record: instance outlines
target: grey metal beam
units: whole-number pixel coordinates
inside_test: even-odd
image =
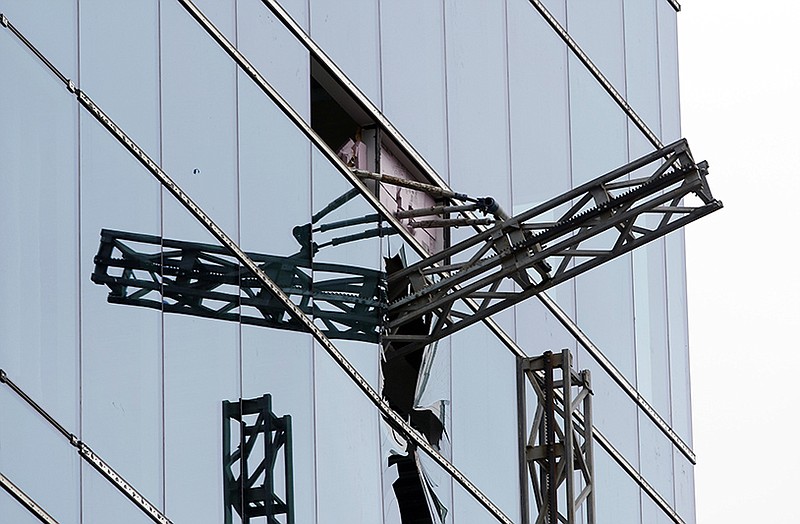
[[[526,412],[520,413],[520,421],[524,430],[520,436],[528,473],[523,481],[526,487],[529,479],[534,494],[538,511],[537,524],[575,523],[578,508],[586,508],[586,524],[594,524],[595,483],[593,456],[593,427],[590,423],[580,424],[582,420],[591,420],[591,379],[588,369],[579,373],[572,369],[572,356],[567,348],[558,353],[546,352],[541,356],[518,360],[518,395],[524,403],[527,393],[526,383],[530,385],[536,397],[537,405],[532,422],[528,425]],[[573,386],[577,390],[573,399]]]
[[[439,278],[389,305],[388,341],[400,326],[432,315],[438,319],[427,340],[403,346],[402,352],[406,353],[440,339],[625,253],[637,248],[720,208],[722,204],[713,198],[705,182],[705,164],[694,164],[685,141],[679,141],[637,161],[509,219],[404,269],[389,275],[389,282],[411,276],[440,273]],[[534,225],[539,217],[549,217],[576,199],[586,204],[582,207],[572,206],[555,225],[545,228],[533,227],[535,234],[518,235],[529,219]],[[656,164],[654,175],[629,188],[618,185],[618,179],[649,164]],[[454,305],[468,297],[480,299],[480,309],[477,313],[457,315]],[[499,284],[504,278],[514,282],[522,289],[512,294],[496,293]],[[633,224],[653,213],[663,217],[656,227],[641,223],[634,233]],[[677,206],[677,202],[691,193],[698,195],[701,204]],[[447,273],[441,272],[434,264],[451,259]],[[580,245],[591,240],[602,246],[586,250]],[[621,193],[614,194],[605,186],[613,182]],[[537,282],[528,269],[534,269],[542,275]],[[590,207],[593,197],[598,205]]]

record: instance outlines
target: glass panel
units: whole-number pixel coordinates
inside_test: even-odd
[[[449,0],[445,4],[448,123],[451,185],[459,191],[474,196],[493,196],[505,210],[511,210],[510,199],[511,184],[509,175],[510,167],[508,140],[507,75],[505,43],[505,11],[502,3],[483,1],[466,3]],[[491,173],[491,184],[487,184],[488,173]]]
[[[236,70],[232,62],[203,30],[178,4],[161,3],[163,167],[233,240],[238,240],[238,195],[236,103]],[[240,374],[240,328],[235,322],[192,315],[167,313],[164,318],[164,358],[165,496],[167,512],[174,521],[223,521],[221,402],[241,397]],[[164,192],[163,230],[165,239],[214,244],[213,238],[168,193]],[[165,296],[166,310],[193,304],[190,293]],[[181,255],[182,264],[198,267],[197,251],[189,250]],[[236,297],[240,294],[238,285],[227,284],[213,289]],[[176,247],[165,244],[164,256],[173,256]],[[220,18],[217,22],[224,28],[225,18]],[[220,254],[219,259],[231,261]]]
[[[595,362],[592,358],[579,349],[581,368],[588,368],[591,372],[593,396],[592,402],[594,426],[600,430],[617,450],[636,468],[639,464],[639,433],[637,425],[637,406]]]
[[[677,12],[667,2],[657,1],[658,37],[659,63],[660,75],[661,114],[662,122],[661,136],[664,143],[670,143],[681,138],[678,69]]]
[[[640,392],[657,410],[665,420],[670,421],[669,358],[667,343],[667,330],[664,255],[664,240],[660,239],[635,251],[633,257],[635,319],[637,362],[637,386]],[[625,1],[625,47],[627,100],[643,120],[658,134],[660,128],[660,105],[652,93],[659,93],[656,9],[656,2],[637,2]],[[630,155],[632,159],[647,153],[654,148],[629,121],[630,133]],[[651,217],[650,226],[656,226],[656,217]]]
[[[660,130],[660,114],[661,110],[659,102],[659,74],[658,37],[656,15],[656,4],[664,4],[664,0],[623,0],[624,8],[624,29],[625,45],[624,49],[626,89],[626,99],[635,111],[657,135]],[[632,151],[632,159],[648,151],[636,152]]]
[[[13,522],[17,524],[37,524],[41,523],[40,518],[36,517],[22,505],[13,498],[4,490],[0,490],[0,513],[9,522]]]
[[[597,490],[596,495],[596,524],[636,524],[643,522],[640,513],[640,490],[638,486],[613,460],[600,446],[595,446],[595,485]]]
[[[235,42],[236,36],[236,16],[235,11],[237,2],[233,0],[217,1],[219,0],[194,0],[196,5],[206,16],[231,42]],[[190,22],[199,28],[201,27],[187,12],[183,15],[192,21]],[[169,29],[168,25],[165,29]]]
[[[519,213],[571,189],[567,61],[567,48],[538,12],[525,1],[508,3],[509,49],[509,87],[511,128],[513,213]],[[549,349],[575,348],[575,341],[537,299],[530,299],[515,306],[516,318],[516,337],[528,354],[537,355]],[[549,295],[574,318],[575,311],[574,282],[567,282],[549,291]]]
[[[644,413],[639,412],[640,424],[640,472],[655,490],[670,504],[674,504],[673,484],[674,480],[672,458],[672,446],[667,437],[656,428],[649,420]]]
[[[637,372],[637,389],[656,409],[668,423],[670,419],[669,356],[667,344],[667,323],[664,254],[662,241],[657,241],[635,250],[633,256],[635,326],[636,330]]]
[[[576,277],[577,311],[577,323],[588,336],[626,377],[630,382],[635,383],[635,366],[632,291],[631,255],[624,255]]]
[[[111,247],[114,241],[101,233],[102,229],[157,236],[161,233],[160,188],[152,176],[93,118],[85,114],[81,119],[81,246],[82,400],[83,439],[154,504],[163,508],[162,417],[162,326],[159,289],[143,297],[156,305],[155,309],[111,302],[119,298],[105,278],[126,276],[120,267],[95,266],[95,256],[100,254],[100,245]],[[158,159],[159,137],[157,43],[157,3],[126,10],[113,3],[84,1],[81,6],[81,81],[90,96],[149,154]],[[107,522],[111,514],[118,522],[148,522],[149,518],[85,463],[83,479],[83,522]],[[157,286],[160,278],[138,269],[129,277],[142,278]],[[147,253],[158,253],[161,246],[127,243]],[[121,257],[119,250],[105,256]]]
[[[400,3],[392,2],[383,2],[380,7],[381,23],[381,67],[383,91],[383,108],[385,113],[414,146],[444,178],[447,174],[447,125],[446,110],[443,6],[438,3],[425,0],[414,0]]]
[[[309,117],[309,91],[308,87],[309,67],[308,53],[264,4],[261,0],[240,0],[237,4],[238,31],[237,36],[237,47],[266,79],[299,114]],[[284,2],[280,5],[290,11],[295,19],[301,26],[305,26],[307,6],[305,1]],[[240,88],[247,84],[256,89],[254,82],[240,72]],[[287,162],[294,158],[288,155],[284,155]],[[267,102],[267,96],[263,92],[260,96]],[[292,10],[290,4],[298,4]]]
[[[119,250],[110,250],[114,244],[110,229],[136,235],[153,235],[157,239],[160,232],[160,192],[158,183],[108,132],[92,119],[83,118],[81,128],[81,271],[82,371],[82,423],[84,440],[154,504],[162,506],[162,319],[160,309],[161,297],[157,286],[138,303],[124,301],[111,279],[122,278],[138,279],[156,286],[160,285],[160,269],[151,274],[144,265],[128,274],[118,266],[94,265],[103,250],[106,264],[123,256]],[[84,519],[88,522],[105,522],[110,514],[125,522],[137,522],[145,516],[122,496],[108,495],[107,481],[86,464],[84,476]],[[161,245],[125,241],[125,245],[144,254],[158,254]],[[124,294],[128,298],[135,292],[132,285]],[[141,307],[145,300],[156,307]],[[149,132],[156,135],[157,122]]]
[[[246,251],[284,258],[298,255],[302,247],[293,235],[294,228],[311,222],[310,144],[269,99],[240,71],[238,88],[239,160],[240,179],[241,245]],[[295,522],[317,522],[316,448],[314,399],[315,377],[312,337],[304,333],[259,325],[246,325],[242,325],[242,397],[248,400],[270,394],[273,413],[278,416],[291,415],[291,428],[293,508]],[[298,112],[308,116],[309,73],[307,53],[291,42],[292,38],[278,23],[259,0],[238,3],[238,29],[239,47],[270,81],[279,86]],[[270,273],[280,285],[286,284],[279,275],[311,275],[310,259],[307,255],[299,265],[290,264],[294,271]],[[285,489],[286,473],[279,462],[271,470],[276,485],[275,494],[288,503]],[[263,318],[255,307],[243,307],[242,314]],[[257,456],[249,461],[253,469],[261,456]],[[278,522],[286,522],[285,517],[279,515]],[[243,287],[242,298],[249,297]]]
[[[642,522],[657,524],[671,524],[674,522],[671,517],[666,514],[644,491],[641,495],[642,503]]]
[[[79,286],[76,278],[80,271],[78,257],[77,106],[62,84],[6,29],[0,35],[0,53],[3,63],[0,79],[0,108],[4,124],[0,130],[0,179],[4,185],[0,195],[0,244],[0,283],[4,293],[0,303],[0,367],[24,391],[70,431],[79,434]],[[77,521],[79,517],[79,459],[69,444],[6,386],[0,386],[0,411],[4,417],[0,427],[0,471],[60,521]],[[76,72],[75,5],[62,5],[55,8],[54,16],[62,16],[66,23],[52,27],[40,23],[42,3],[22,3],[4,7],[4,14],[71,75]],[[17,502],[4,495],[0,500],[0,515],[17,515]]]
[[[566,26],[566,0],[542,0],[542,2],[548,10],[558,21],[562,26]],[[523,0],[518,3],[529,4],[529,0]],[[530,5],[528,9],[534,9]]]
[[[674,462],[675,483],[674,487],[675,493],[675,503],[674,508],[687,524],[694,524],[696,520],[695,491],[694,467],[678,450],[673,450]]]
[[[451,185],[458,191],[475,196],[493,196],[508,213],[514,212],[511,202],[511,174],[508,109],[508,70],[505,5],[497,2],[474,2],[470,3],[447,1],[444,8],[446,43],[448,137]],[[516,442],[515,383],[511,354],[484,325],[476,325],[452,336],[453,374],[453,460],[493,501],[512,515],[519,512],[519,483],[515,467],[506,467],[517,463],[516,443],[507,448],[497,440],[510,439]],[[465,494],[454,494],[454,520],[465,519],[472,506],[471,502],[463,502]],[[512,309],[495,316],[496,320],[513,336],[515,319]],[[471,235],[473,231],[466,229],[452,231],[453,243]],[[475,415],[491,417],[485,421],[485,431],[475,430]],[[475,384],[488,383],[505,385],[511,388],[476,388]],[[490,448],[496,461],[484,461]],[[480,519],[492,519],[484,511]]]
[[[313,2],[311,6],[311,36],[315,41],[373,103],[381,108],[381,90],[379,46],[379,3],[372,0],[349,1],[346,7],[337,2]],[[342,37],[346,34],[351,36]]]
[[[569,190],[572,186],[569,173],[570,163],[569,111],[567,65],[567,48],[536,10],[525,1],[509,2],[509,80],[513,181],[514,214],[521,212]]]
[[[574,185],[579,185],[627,163],[628,157],[628,138],[626,118],[624,114],[597,82],[574,57],[569,57],[571,142],[572,146],[572,179]],[[635,383],[632,271],[630,255],[624,255],[576,278],[576,322],[586,334],[630,381]],[[586,360],[579,360],[582,366],[586,365]]]
[[[3,7],[3,13],[15,27],[23,33],[28,40],[32,42],[43,55],[50,61],[67,77],[77,81],[78,62],[77,43],[77,2],[61,2],[57,4],[43,0],[34,0],[23,2],[8,2]],[[31,65],[37,63],[36,59],[30,54]],[[10,33],[6,35],[9,41],[15,40]]]
[[[627,140],[627,125],[626,116],[585,68],[574,56],[570,55],[569,60],[571,139],[572,149],[573,185],[576,186],[599,176],[626,163],[628,159]]]
[[[661,106],[660,102],[658,40],[656,16],[656,3],[665,3],[660,0],[636,1],[624,0],[625,34],[626,99],[635,112],[657,136],[661,134]],[[629,136],[630,158],[635,159],[652,151],[654,147],[633,122],[628,120]]]
[[[452,336],[453,396],[453,428],[452,433],[453,463],[514,521],[519,520],[519,503],[520,495],[517,406],[516,395],[516,359],[483,324],[475,324]],[[454,522],[493,522],[493,516],[475,507],[476,502],[463,491],[457,490],[454,494]]]
[[[379,522],[383,515],[381,478],[382,468],[380,419],[374,407],[323,349],[315,345],[314,357],[315,381],[317,492],[317,511],[322,520],[366,522]],[[335,291],[338,278],[347,278],[347,273],[338,273],[335,265],[343,266],[339,270],[350,271],[357,268],[375,271],[381,268],[381,240],[378,236],[358,239],[351,236],[376,230],[380,225],[374,218],[351,226],[332,228],[337,222],[371,215],[375,212],[361,197],[352,192],[353,188],[315,149],[312,153],[313,212],[318,217],[327,209],[327,214],[314,222],[313,243],[319,248],[313,259],[314,288],[323,291]],[[337,338],[334,343],[374,388],[380,389],[379,367],[380,351],[377,341],[360,341]],[[327,331],[348,330],[349,326],[342,327],[337,317],[340,313],[336,302],[316,298],[314,320],[319,327]],[[375,296],[377,281],[364,277],[361,290],[371,297]],[[366,322],[374,324],[378,321],[377,309],[364,312]],[[346,304],[354,308],[348,319],[359,314],[359,304]],[[365,162],[366,151],[360,151],[360,162]]]
[[[667,263],[666,267],[667,277],[669,344],[671,384],[671,399],[672,425],[676,432],[691,446],[692,442],[692,428],[688,331],[684,239],[684,233],[681,229],[665,238]]]
[[[618,91],[625,96],[625,76],[623,22],[623,0],[580,0],[573,2],[567,2],[568,30],[571,36]],[[583,65],[576,65],[584,72],[588,73]],[[570,74],[576,71],[570,64]]]

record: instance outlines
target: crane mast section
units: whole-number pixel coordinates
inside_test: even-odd
[[[408,281],[411,289],[408,294],[389,304],[389,320],[385,326],[384,340],[403,342],[403,354],[440,339],[658,238],[722,207],[722,203],[714,199],[706,182],[707,162],[695,163],[685,140],[681,140],[643,157],[516,216],[506,217],[494,226],[421,261],[389,275],[389,284]],[[428,336],[398,334],[399,327],[413,321],[431,318],[432,326]],[[469,298],[480,304],[477,312],[463,306]]]

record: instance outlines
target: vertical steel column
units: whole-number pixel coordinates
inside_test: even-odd
[[[537,397],[537,407],[523,451],[524,455],[520,470],[527,469],[535,498],[538,514],[534,524],[579,523],[594,524],[595,515],[594,502],[593,445],[590,374],[587,370],[580,373],[573,372],[571,353],[566,349],[556,355],[549,351],[538,357],[520,359],[518,377],[518,397],[520,428],[526,426],[525,398],[527,394],[525,376]],[[523,521],[530,522],[527,480],[522,499]],[[565,507],[559,510],[559,493]],[[578,508],[586,507],[584,515],[578,514]]]
[[[591,524],[595,523],[595,503],[593,447],[594,445],[592,405],[591,398],[591,394],[586,394],[583,400],[584,450],[584,458],[586,462],[586,467],[584,472],[587,477],[586,509],[587,513],[587,522]],[[592,393],[591,377],[591,373],[588,369],[581,371],[581,376],[585,390]]]
[[[558,524],[557,517],[557,491],[556,466],[555,433],[555,400],[554,396],[553,357],[552,352],[548,351],[543,355],[544,375],[545,431],[545,467],[543,468],[546,472],[544,485],[546,490],[546,504],[547,524]]]
[[[574,489],[575,476],[574,475],[574,462],[575,454],[571,451],[574,449],[573,420],[572,414],[573,410],[572,401],[572,368],[571,355],[568,349],[563,349],[561,356],[562,383],[563,401],[564,408],[563,419],[564,431],[563,435],[564,443],[564,454],[562,459],[564,462],[564,472],[563,474],[566,478],[567,522],[574,523],[576,518],[575,506],[573,502],[575,500]],[[553,521],[552,524],[557,524],[557,521]]]
[[[516,360],[517,370],[516,378],[518,418],[519,462],[520,498],[522,524],[530,524],[530,507],[528,474],[528,463],[526,457],[527,440],[528,436],[527,411],[526,391],[525,384],[525,373],[523,367],[523,359],[517,356]]]

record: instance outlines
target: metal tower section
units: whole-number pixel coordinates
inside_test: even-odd
[[[266,394],[261,397],[234,402],[222,401],[223,470],[223,486],[225,502],[225,524],[234,523],[233,511],[238,514],[243,524],[249,524],[254,518],[265,517],[268,524],[294,524],[294,510],[291,425],[291,415],[278,417],[272,411],[270,394]],[[283,454],[284,475],[283,482],[275,483],[275,465]],[[286,495],[282,498],[276,493],[281,484]],[[232,435],[238,434],[238,446],[233,447],[236,443]]]
[[[576,523],[579,509],[584,510],[586,524],[595,524],[595,490],[593,460],[592,393],[589,370],[573,371],[571,353],[565,348],[561,353],[546,352],[541,356],[519,360],[518,377],[518,396],[520,404],[520,434],[524,468],[522,476],[529,479],[538,513],[534,524]],[[537,403],[532,422],[528,430],[525,402],[529,386],[534,391]],[[523,500],[523,518],[529,523],[530,504],[528,500]]]

